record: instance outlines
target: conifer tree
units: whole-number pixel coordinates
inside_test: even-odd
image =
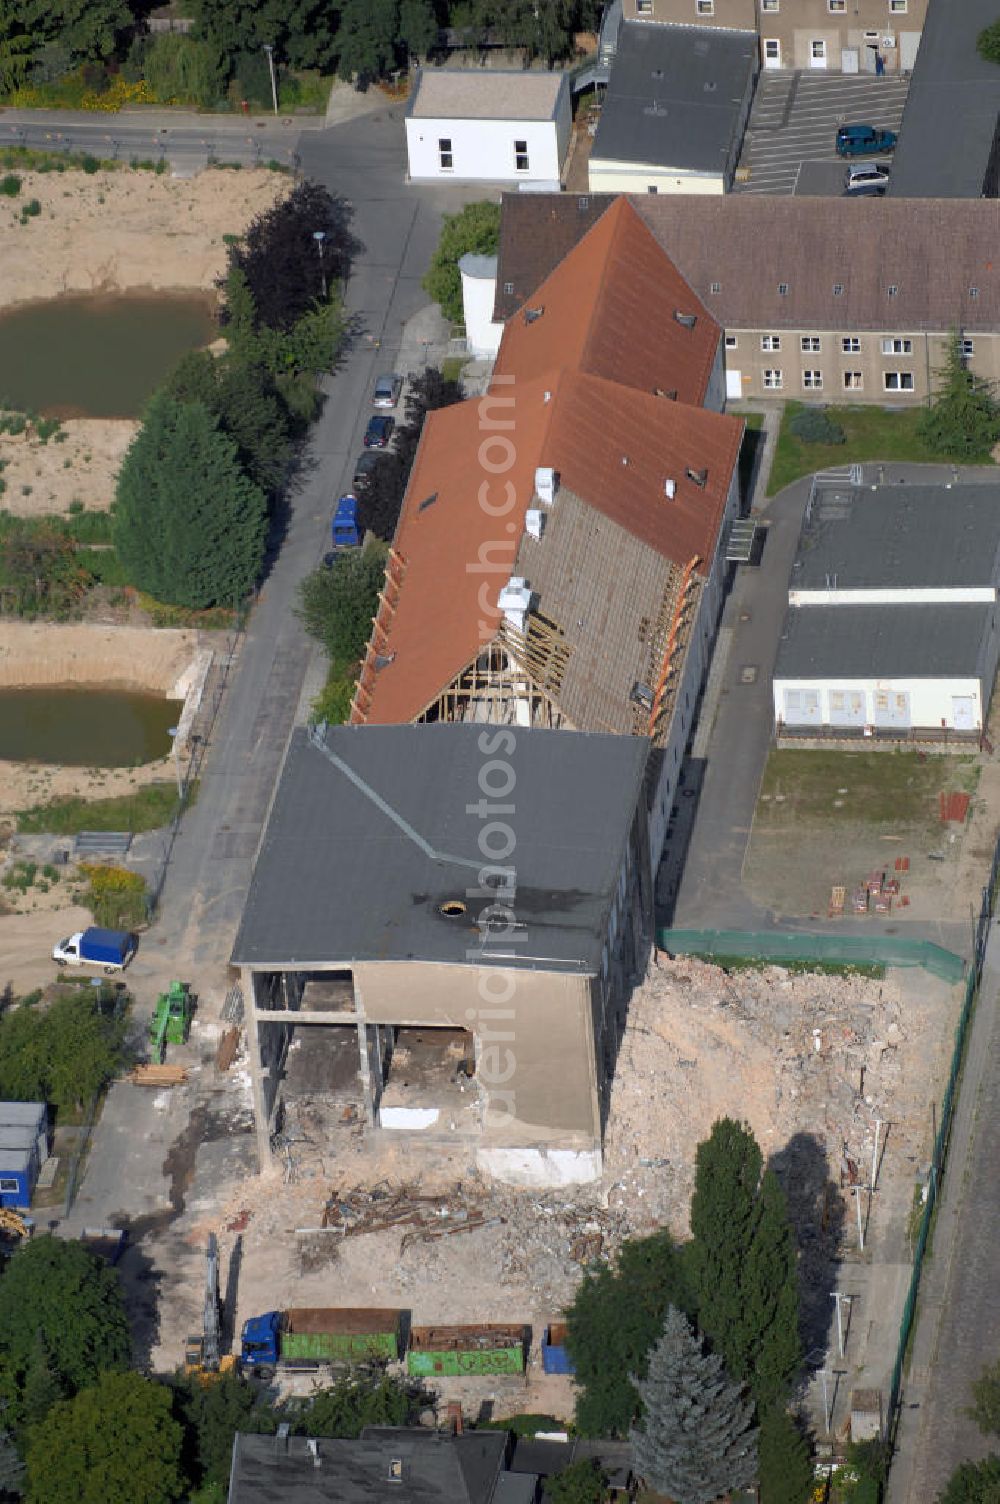
[[[761,1504],[805,1504],[813,1486],[813,1471],[809,1446],[796,1419],[782,1408],[774,1408],[765,1414],[760,1424],[759,1445],[759,1484]]]
[[[750,1485],[757,1475],[757,1433],[752,1424],[753,1402],[725,1375],[719,1354],[706,1354],[682,1313],[671,1305],[667,1312],[662,1335],[649,1356],[646,1378],[635,1380],[645,1413],[630,1433],[635,1470],[653,1490],[666,1495],[677,1504],[710,1504],[727,1492]]]

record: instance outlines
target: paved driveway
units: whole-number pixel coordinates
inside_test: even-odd
[[[842,192],[846,165],[833,149],[838,126],[847,122],[863,122],[898,131],[908,88],[908,80],[868,75],[763,72],[760,77],[739,166],[750,170],[749,181],[736,183],[733,191],[772,194],[838,195]]]

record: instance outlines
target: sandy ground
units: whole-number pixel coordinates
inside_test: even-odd
[[[66,436],[58,441],[53,437],[43,444],[29,432],[18,436],[0,434],[0,459],[5,486],[2,505],[17,517],[66,512],[72,502],[80,502],[89,510],[108,510],[113,500],[115,479],[126,451],[140,424],[131,420],[65,420],[59,433]]]
[[[633,998],[613,1089],[602,1183],[545,1195],[484,1183],[460,1144],[432,1145],[369,1135],[348,1121],[323,1144],[296,1143],[265,1178],[239,1173],[199,1175],[199,1194],[169,1231],[161,1257],[172,1273],[163,1290],[162,1345],[155,1358],[168,1366],[178,1360],[183,1335],[198,1318],[200,1256],[209,1230],[219,1235],[223,1270],[239,1246],[235,1331],[247,1316],[280,1305],[387,1305],[410,1310],[414,1322],[523,1321],[532,1325],[536,1344],[526,1379],[461,1382],[455,1392],[469,1411],[490,1397],[500,1413],[528,1409],[570,1416],[572,1388],[541,1374],[537,1346],[542,1330],[571,1300],[587,1260],[613,1254],[623,1238],[666,1225],[685,1234],[696,1146],[722,1114],[748,1120],[787,1187],[800,1238],[803,1278],[815,1286],[817,1330],[825,1335],[836,1250],[851,1246],[853,1217],[849,1186],[871,1159],[875,1116],[893,1125],[881,1168],[880,1197],[902,1227],[930,1135],[927,1104],[940,1084],[959,993],[920,972],[893,972],[884,980],[790,975],[778,968],[733,977],[699,962],[662,959]],[[251,1125],[249,1082],[243,1059],[220,1081],[210,1066],[219,1027],[203,1017],[190,1053],[204,1062],[184,1089],[194,1103],[212,1099],[213,1137],[226,1139]],[[400,1187],[414,1203],[415,1220],[379,1228],[385,1201],[364,1202],[374,1186],[391,1200]],[[348,1203],[358,1191],[363,1211],[348,1235],[322,1226],[324,1207]],[[440,1198],[428,1223],[416,1197]],[[486,1223],[472,1230],[457,1225],[463,1214]],[[455,1227],[443,1237],[432,1236],[437,1226]]]
[[[55,969],[50,957],[53,945],[62,938],[88,926],[93,921],[89,910],[76,906],[39,909],[32,913],[0,916],[0,990],[10,984],[16,996],[53,980]]]
[[[0,307],[80,291],[116,291],[131,288],[210,288],[225,268],[226,249],[222,235],[241,233],[249,221],[287,191],[291,179],[266,170],[208,170],[185,180],[125,169],[114,172],[23,173],[21,195],[0,207],[0,259],[5,271],[0,286]],[[42,214],[21,225],[20,206],[34,197],[42,204]]]
[[[87,799],[102,799],[126,794],[145,784],[172,779],[176,776],[173,761],[170,756],[135,768],[107,769],[88,769],[75,766],[30,764],[0,760],[0,819],[10,818],[18,811],[64,796],[77,796]]]
[[[211,289],[226,267],[224,235],[241,233],[249,221],[287,192],[291,179],[267,170],[207,170],[188,180],[125,169],[115,172],[23,173],[19,198],[0,201],[0,307],[76,292],[119,291],[130,289]],[[65,511],[75,499],[96,508],[109,506],[120,461],[138,425],[128,421],[74,420],[62,425],[69,438],[42,446],[37,440],[0,436],[0,460],[5,460],[3,506],[20,516]],[[20,206],[34,197],[42,204],[42,214],[21,224]]]

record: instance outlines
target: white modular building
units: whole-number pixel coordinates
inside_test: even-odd
[[[978,739],[985,730],[998,660],[997,594],[1000,583],[1000,486],[955,484],[950,486],[821,487],[815,490],[805,518],[789,590],[789,603],[773,675],[774,718],[778,736],[891,739]]]
[[[558,190],[573,124],[568,74],[558,72],[501,70],[420,68],[407,108],[405,124],[410,181],[439,181],[446,180],[542,184]]]

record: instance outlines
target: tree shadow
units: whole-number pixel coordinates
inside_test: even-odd
[[[770,1157],[768,1164],[784,1190],[799,1255],[799,1329],[804,1354],[818,1349],[826,1353],[831,1321],[831,1292],[836,1289],[845,1214],[843,1198],[837,1183],[832,1177],[825,1147],[814,1134],[803,1132],[794,1135],[782,1149]]]

